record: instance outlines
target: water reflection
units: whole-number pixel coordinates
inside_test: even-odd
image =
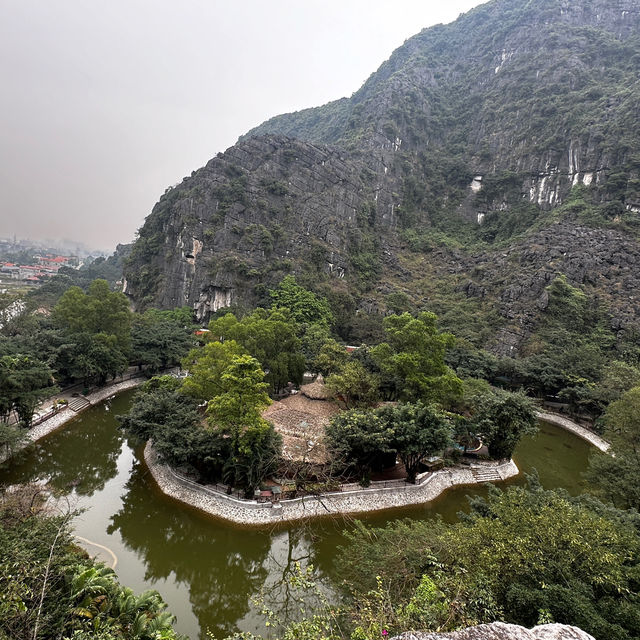
[[[54,487],[62,491],[74,489],[79,496],[91,496],[104,489],[106,483],[118,474],[117,461],[121,453],[124,439],[121,430],[113,428],[114,422],[110,402],[79,415],[75,421],[73,429],[62,429],[45,440],[33,445],[16,457],[11,466],[11,482],[18,483],[37,481],[46,481]],[[32,464],[35,458],[38,465]]]
[[[351,519],[323,519],[270,531],[230,526],[162,496],[115,422],[115,415],[127,410],[132,393],[126,392],[107,405],[94,407],[81,414],[71,425],[35,445],[0,471],[0,484],[46,480],[67,493],[77,494],[79,506],[87,511],[75,521],[78,534],[111,548],[119,559],[117,572],[122,582],[136,590],[157,587],[178,619],[177,629],[194,640],[205,637],[209,628],[220,638],[239,630],[264,633],[264,621],[252,599],[264,592],[266,605],[282,619],[292,618],[299,611],[289,584],[297,563],[316,566],[316,580],[328,594],[336,547],[344,542],[340,532],[350,525]],[[514,456],[522,470],[538,469],[542,484],[548,488],[562,486],[577,494],[584,489],[580,473],[586,468],[589,446],[574,435],[545,424],[537,437],[523,439]],[[486,494],[485,486],[452,489],[430,504],[362,516],[362,520],[380,527],[400,517],[423,519],[439,516],[450,522],[456,519],[456,513],[467,508],[466,495]],[[522,483],[521,477],[509,482]]]
[[[270,537],[264,533],[253,531],[240,531],[215,524],[189,511],[178,508],[172,502],[155,500],[149,486],[146,470],[138,461],[126,485],[120,510],[113,515],[107,531],[110,535],[117,531],[126,545],[135,552],[145,568],[145,580],[152,583],[170,578],[188,590],[190,603],[202,629],[209,628],[222,638],[236,631],[235,622],[249,612],[248,595],[259,591],[267,576],[264,564],[271,545]]]

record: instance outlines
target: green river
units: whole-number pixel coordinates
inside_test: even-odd
[[[119,428],[114,416],[127,411],[133,391],[128,391],[82,413],[73,421],[7,463],[0,473],[0,484],[45,480],[68,493],[73,507],[84,511],[75,519],[76,535],[110,548],[117,557],[116,571],[121,582],[137,591],[153,588],[159,591],[177,618],[177,629],[194,640],[204,639],[209,628],[219,639],[237,630],[264,632],[264,622],[252,600],[262,591],[272,609],[286,608],[288,601],[287,579],[296,561],[315,566],[319,583],[328,586],[332,573],[332,560],[343,529],[349,526],[348,518],[325,519],[297,526],[280,526],[270,530],[239,527],[207,516],[161,495],[139,457]],[[582,490],[581,472],[586,468],[591,447],[575,435],[543,422],[538,436],[522,440],[513,458],[523,472],[536,468],[545,487],[563,487],[575,494]],[[462,487],[449,491],[431,504],[360,516],[365,522],[381,525],[401,517],[425,519],[439,515],[451,522],[467,506],[466,495],[486,494],[486,487]],[[83,542],[82,546],[110,565],[111,557],[102,550]],[[509,482],[523,482],[522,475]]]

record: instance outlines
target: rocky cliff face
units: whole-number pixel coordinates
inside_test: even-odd
[[[420,279],[446,277],[469,297],[480,299],[498,312],[502,325],[489,346],[500,353],[515,354],[545,305],[544,289],[557,274],[565,272],[570,282],[592,291],[609,305],[614,329],[626,327],[638,313],[640,201],[640,83],[640,0],[594,0],[586,4],[565,0],[493,0],[448,25],[429,28],[406,42],[351,98],[269,120],[163,195],[142,228],[125,272],[127,293],[137,307],[191,305],[203,322],[221,306],[254,304],[287,273],[295,273],[309,286],[337,290],[350,297],[355,308],[385,312],[385,295],[398,290],[406,292],[418,306],[428,306],[429,292],[420,290]]]
[[[541,625],[529,630],[521,626],[497,622],[487,625],[481,625],[453,633],[433,633],[413,632],[405,633],[391,640],[594,640],[592,636],[576,627],[558,624]]]

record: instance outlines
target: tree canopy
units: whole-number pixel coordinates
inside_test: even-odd
[[[387,340],[371,349],[371,356],[381,373],[383,390],[389,396],[409,400],[435,401],[446,404],[451,402],[461,394],[461,381],[445,363],[446,350],[453,345],[455,340],[452,334],[438,332],[436,315],[428,312],[421,312],[416,318],[406,312],[400,315],[392,315],[385,318],[383,323]]]
[[[324,298],[301,286],[297,283],[294,276],[287,274],[276,288],[270,291],[270,295],[273,308],[284,308],[288,309],[293,320],[300,326],[316,324],[326,326],[330,325],[334,320],[328,301]]]
[[[234,340],[261,364],[266,374],[266,379],[272,391],[276,393],[283,389],[289,381],[297,385],[301,382],[305,366],[305,359],[301,351],[301,344],[296,331],[296,324],[286,310],[278,309],[267,310],[259,308],[239,321],[234,314],[229,314],[211,321],[209,327],[212,337],[221,341]]]

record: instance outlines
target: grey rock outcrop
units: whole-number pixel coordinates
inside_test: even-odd
[[[535,627],[530,630],[517,625],[496,622],[477,626],[451,633],[408,632],[391,639],[394,640],[595,640],[592,636],[576,627],[559,624],[548,624]]]
[[[190,306],[203,323],[222,306],[253,306],[289,272],[351,297],[354,310],[386,313],[385,297],[409,283],[415,309],[429,304],[428,280],[448,280],[454,290],[495,309],[502,323],[487,347],[502,355],[516,355],[547,305],[544,288],[560,273],[573,285],[585,288],[609,309],[611,329],[620,332],[637,322],[640,311],[640,246],[635,235],[616,225],[625,215],[630,229],[640,227],[634,216],[640,215],[640,150],[638,63],[640,56],[640,0],[543,1],[494,0],[467,13],[451,24],[432,27],[407,40],[353,96],[317,108],[273,118],[162,195],[140,231],[125,269],[126,293],[137,308]],[[471,251],[454,246],[461,241],[419,244],[421,234],[465,224],[484,225],[510,216],[505,224],[519,228],[508,243],[483,236]],[[590,203],[611,205],[605,217],[592,222],[579,206],[543,220],[542,213],[566,204],[572,189],[587,191]],[[532,217],[525,225],[517,216]]]

